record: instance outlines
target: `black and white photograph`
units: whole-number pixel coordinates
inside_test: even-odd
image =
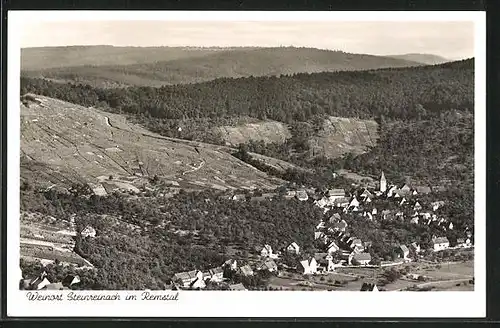
[[[110,12],[52,12],[39,18],[35,12],[15,13],[9,26],[9,56],[9,114],[9,169],[9,301],[28,305],[38,316],[50,300],[61,306],[60,294],[75,311],[82,306],[111,315],[136,315],[142,307],[147,315],[190,316],[208,315],[209,309],[220,315],[287,315],[296,313],[337,317],[360,310],[370,316],[386,315],[392,306],[382,309],[382,302],[392,302],[405,313],[483,313],[485,309],[473,309],[471,302],[484,306],[485,284],[485,39],[484,15],[478,12],[386,12],[378,16],[359,12],[234,13]],[[29,315],[17,306],[9,304],[10,313]],[[136,292],[138,304],[134,304],[127,292]],[[350,308],[343,312],[332,311],[338,305]],[[364,305],[379,301],[379,307],[369,309]],[[130,302],[123,306],[110,301]]]

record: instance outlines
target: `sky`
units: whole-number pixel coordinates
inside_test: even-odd
[[[323,49],[340,50],[347,52],[381,55],[391,55],[411,53],[425,53],[438,55],[450,59],[470,58],[474,56],[474,23],[469,21],[419,21],[367,22],[303,21],[298,22],[282,21],[278,22],[266,21],[143,21],[59,21],[38,22],[23,22],[21,34],[21,47],[67,46],[74,45],[154,46],[191,46],[204,47],[217,46],[221,47],[248,46],[285,46],[310,47]]]

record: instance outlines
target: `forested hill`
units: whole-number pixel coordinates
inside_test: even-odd
[[[431,54],[410,53],[410,54],[397,55],[387,56],[389,57],[399,59],[407,60],[429,65],[441,64],[447,62],[451,61],[443,57]]]
[[[278,76],[282,74],[308,73],[375,69],[397,67],[418,66],[422,63],[404,59],[361,54],[353,54],[340,51],[324,50],[312,48],[281,47],[273,48],[171,48],[167,47],[153,48],[125,48],[103,47],[101,51],[107,54],[103,57],[113,58],[114,62],[98,57],[98,49],[83,47],[81,56],[70,46],[66,52],[64,47],[50,50],[39,49],[43,56],[33,56],[34,49],[26,49],[23,55],[22,68],[26,76],[53,79],[58,81],[84,83],[97,87],[144,86],[156,86],[203,82],[223,77],[232,78],[255,76]],[[46,62],[46,58],[52,58],[52,62]],[[143,53],[143,60],[138,56]]]
[[[41,79],[21,78],[21,93],[31,92],[87,106],[107,106],[115,110],[133,114],[170,119],[235,116],[247,116],[284,122],[305,121],[317,115],[325,114],[343,117],[374,118],[381,116],[397,119],[428,118],[451,109],[472,111],[474,95],[474,59],[460,61],[431,66],[366,71],[304,74],[299,74],[277,77],[253,77],[234,79],[223,78],[199,84],[166,86],[158,88],[148,87],[136,87],[109,89],[93,88],[87,85],[60,84]]]

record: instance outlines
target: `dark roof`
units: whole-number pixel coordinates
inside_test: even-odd
[[[363,284],[360,291],[373,291],[376,286],[376,284],[372,283],[363,283]]]
[[[438,238],[434,238],[433,237],[432,242],[436,244],[445,243],[449,243],[449,240],[445,237],[436,237]]]

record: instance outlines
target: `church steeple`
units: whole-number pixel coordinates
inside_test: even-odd
[[[385,192],[387,188],[387,182],[383,171],[382,170],[380,181],[380,190],[381,192]]]

